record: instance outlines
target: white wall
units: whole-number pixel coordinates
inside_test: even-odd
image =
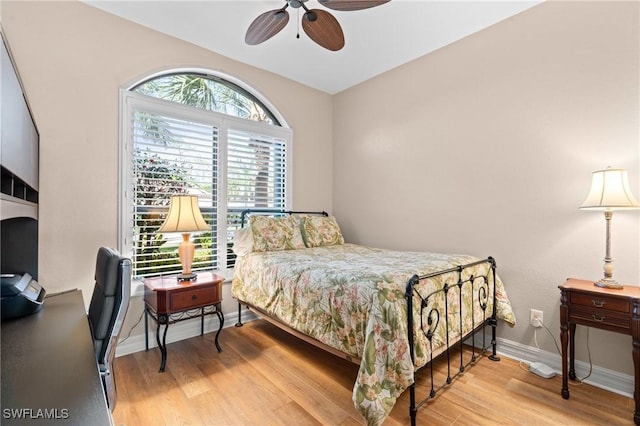
[[[49,293],[76,287],[82,289],[86,304],[92,295],[96,252],[101,245],[117,247],[119,112],[118,90],[145,76],[162,70],[179,67],[206,68],[236,77],[262,94],[280,111],[294,131],[293,152],[293,208],[332,210],[332,183],[330,174],[332,159],[331,132],[332,124],[331,97],[327,94],[151,30],[76,1],[50,2],[26,2],[2,1],[1,23],[20,73],[40,134],[39,279]],[[142,310],[142,301],[138,299],[132,301],[127,318],[128,323],[135,321]],[[230,296],[229,286],[225,285],[223,310],[228,311],[236,308]]]
[[[600,279],[605,247],[604,214],[577,210],[589,191],[592,171],[612,165],[628,169],[633,192],[640,197],[639,108],[639,2],[546,2],[492,27],[334,96],[334,209],[348,241],[389,248],[463,253],[496,257],[499,273],[505,282],[520,323],[512,330],[501,324],[499,336],[534,347],[532,328],[528,324],[529,308],[543,309],[545,323],[557,336],[559,331],[559,284],[569,277]],[[623,283],[640,284],[640,212],[614,213],[612,254],[615,261],[615,276]],[[590,338],[594,364],[632,375],[630,337],[592,330]],[[584,328],[578,327],[576,358],[586,360]],[[557,351],[548,333],[538,332],[538,341],[546,352]]]

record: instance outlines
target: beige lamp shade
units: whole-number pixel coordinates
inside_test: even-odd
[[[169,212],[165,221],[157,232],[165,233],[176,232],[185,233],[197,231],[204,231],[210,229],[204,220],[198,205],[198,197],[191,195],[179,195],[171,197]]]
[[[177,276],[177,281],[192,281],[196,279],[196,274],[191,269],[195,252],[195,247],[189,238],[189,233],[196,231],[204,231],[210,229],[203,218],[198,205],[198,196],[182,195],[171,196],[169,211],[166,219],[157,232],[166,233],[177,232],[182,233],[183,240],[178,247],[178,253],[182,268],[182,273]]]
[[[633,209],[640,208],[640,204],[634,197],[629,189],[628,176],[627,171],[623,169],[609,168],[603,170],[594,171],[592,175],[592,182],[590,192],[579,209],[602,210]]]

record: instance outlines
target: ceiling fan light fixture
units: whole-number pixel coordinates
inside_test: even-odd
[[[269,11],[258,16],[250,25],[245,36],[245,42],[250,45],[254,45],[264,42],[282,30],[289,20],[289,14],[286,10],[287,6],[296,9],[303,8],[305,12],[302,17],[302,27],[306,34],[317,44],[329,50],[334,51],[340,50],[344,45],[344,35],[338,21],[330,13],[320,9],[308,9],[305,4],[309,0],[286,0],[285,6],[280,9]],[[386,3],[391,0],[318,0],[320,4],[331,9],[342,11],[348,11],[366,9]]]

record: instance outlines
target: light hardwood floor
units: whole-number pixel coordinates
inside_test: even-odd
[[[351,394],[357,371],[356,365],[321,351],[259,319],[239,328],[231,327],[223,330],[219,339],[224,352],[216,353],[212,333],[168,345],[168,361],[165,373],[158,373],[160,354],[157,348],[117,358],[115,368],[118,391],[117,405],[113,415],[115,425],[356,425],[362,422],[351,401]],[[419,410],[418,425],[497,425],[633,425],[633,400],[589,385],[570,385],[571,400],[563,400],[560,394],[561,378],[544,379],[527,372],[517,361],[503,357],[500,362],[494,362],[485,357],[469,369],[448,388]],[[409,425],[408,406],[408,392],[404,392],[384,425]],[[421,374],[419,384],[424,384],[427,374]]]

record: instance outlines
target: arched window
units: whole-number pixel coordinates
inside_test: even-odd
[[[280,125],[273,115],[260,100],[238,85],[219,77],[215,76],[197,73],[173,73],[149,79],[130,89],[135,92],[156,98],[163,99],[194,107],[260,122],[276,125]]]
[[[211,229],[190,235],[197,248],[192,270],[216,270],[224,272],[232,266],[235,258],[231,249],[233,234],[239,223],[239,211],[251,207],[289,209],[290,129],[281,126],[276,114],[249,90],[227,78],[198,72],[175,72],[153,77],[121,92],[122,112],[121,165],[121,251],[132,258],[134,277],[141,277],[181,272],[176,248],[182,238],[179,234],[162,234],[157,232],[167,212],[171,195],[182,194],[197,195],[203,216]]]

